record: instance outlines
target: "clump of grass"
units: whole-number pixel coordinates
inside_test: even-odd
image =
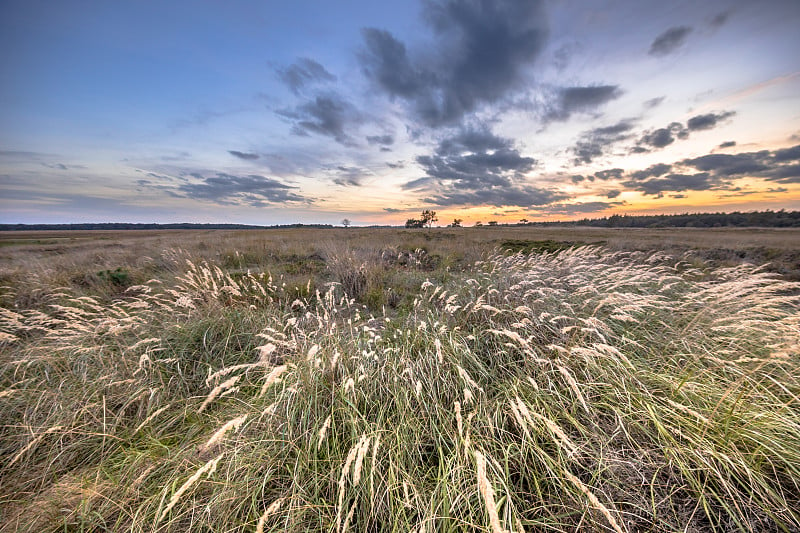
[[[0,432],[0,507],[6,530],[95,530],[168,531],[249,529],[259,531],[524,531],[790,531],[800,528],[800,408],[798,287],[751,266],[698,270],[663,253],[613,252],[598,246],[531,254],[491,253],[465,272],[424,280],[425,270],[407,269],[385,276],[386,261],[339,252],[342,270],[361,269],[417,287],[402,313],[362,304],[344,289],[334,255],[326,255],[335,283],[317,283],[302,295],[278,284],[265,273],[229,273],[211,262],[188,261],[177,253],[175,275],[134,287],[110,305],[85,295],[49,294],[45,310],[0,309],[0,407],[5,417]],[[54,491],[61,479],[86,487],[84,491]],[[46,500],[62,500],[43,519]]]

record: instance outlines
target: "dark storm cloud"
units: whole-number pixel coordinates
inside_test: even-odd
[[[648,53],[654,56],[662,56],[670,54],[682,45],[693,29],[687,26],[678,26],[670,28],[658,36],[652,43]]]
[[[433,31],[434,43],[412,58],[405,44],[385,30],[369,28],[363,30],[364,48],[359,56],[363,71],[370,80],[390,96],[404,100],[427,126],[457,125],[464,116],[482,105],[499,102],[516,89],[524,87],[526,79],[525,72],[544,47],[547,31],[541,0],[501,0],[490,2],[483,0],[448,1],[448,0],[425,2],[424,20]]]
[[[623,120],[611,126],[596,128],[582,133],[575,145],[570,149],[576,156],[574,164],[586,164],[591,163],[594,159],[603,155],[612,147],[616,144],[631,137],[629,132],[635,127],[633,121],[629,120]]]
[[[687,121],[687,126],[690,131],[703,130],[707,130],[716,127],[718,123],[726,119],[735,115],[735,112],[731,111],[725,111],[727,112],[715,113],[711,113],[694,116]]]
[[[407,183],[404,188],[428,190],[435,193],[424,201],[442,206],[469,205],[517,206],[523,207],[546,204],[563,199],[564,195],[555,191],[528,186],[524,180],[524,174],[534,168],[536,161],[532,158],[522,156],[514,146],[511,140],[497,136],[486,128],[466,128],[449,138],[442,140],[432,155],[419,156],[416,161],[425,171],[427,176]]]
[[[367,142],[371,145],[376,145],[389,146],[394,144],[394,137],[388,134],[387,135],[373,136],[367,136],[366,138]]]
[[[199,181],[181,184],[173,192],[187,198],[202,200],[209,200],[222,205],[245,205],[258,206],[268,204],[307,202],[307,199],[291,191],[296,188],[285,184],[277,180],[258,175],[238,176],[219,172],[215,176],[207,177],[200,176]]]
[[[288,67],[276,69],[278,76],[294,94],[299,94],[302,88],[312,83],[319,82],[329,82],[336,81],[336,77],[325,69],[320,63],[308,58],[300,58],[293,64]]]
[[[330,137],[341,144],[349,146],[354,144],[353,140],[345,131],[347,127],[361,121],[361,115],[355,107],[346,100],[335,94],[318,95],[317,97],[300,105],[293,110],[286,110],[278,111],[279,115],[294,121],[292,132],[297,135],[304,136],[314,133]]]
[[[617,190],[611,190],[606,193],[607,198],[612,199],[618,197],[621,193],[623,191]]]
[[[545,113],[543,118],[544,122],[565,121],[574,114],[591,112],[622,95],[620,88],[616,85],[597,85],[593,86],[579,86],[559,88],[557,95],[550,109]]]
[[[245,160],[254,160],[259,159],[259,155],[254,153],[250,153],[242,152],[234,150],[229,150],[228,153],[235,157]]]

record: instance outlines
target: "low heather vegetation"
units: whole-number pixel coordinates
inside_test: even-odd
[[[417,249],[386,248],[365,253],[330,243],[302,257],[301,267],[281,275],[251,266],[260,257],[234,253],[207,259],[171,249],[130,270],[106,267],[87,284],[25,286],[25,297],[5,288],[0,321],[0,531],[488,531],[795,531],[800,529],[800,323],[798,285],[753,265],[713,266],[660,252],[615,251],[601,246],[490,252],[476,258],[440,256]]]

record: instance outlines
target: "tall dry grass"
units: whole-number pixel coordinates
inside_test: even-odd
[[[0,510],[4,531],[84,529],[139,531],[237,530],[280,531],[790,531],[800,529],[800,414],[798,286],[752,266],[707,269],[663,253],[615,252],[598,246],[547,254],[488,254],[463,271],[411,268],[371,256],[371,268],[384,268],[416,288],[407,306],[365,308],[336,279],[314,281],[302,295],[269,270],[229,267],[185,253],[168,254],[171,275],[132,286],[112,301],[57,291],[46,292],[37,308],[0,310],[0,473]]]

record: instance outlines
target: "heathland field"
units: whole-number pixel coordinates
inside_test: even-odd
[[[624,230],[526,227],[414,230],[376,229],[3,233],[0,242],[0,531],[428,531],[614,531],[619,532],[800,531],[800,230],[713,229]]]

